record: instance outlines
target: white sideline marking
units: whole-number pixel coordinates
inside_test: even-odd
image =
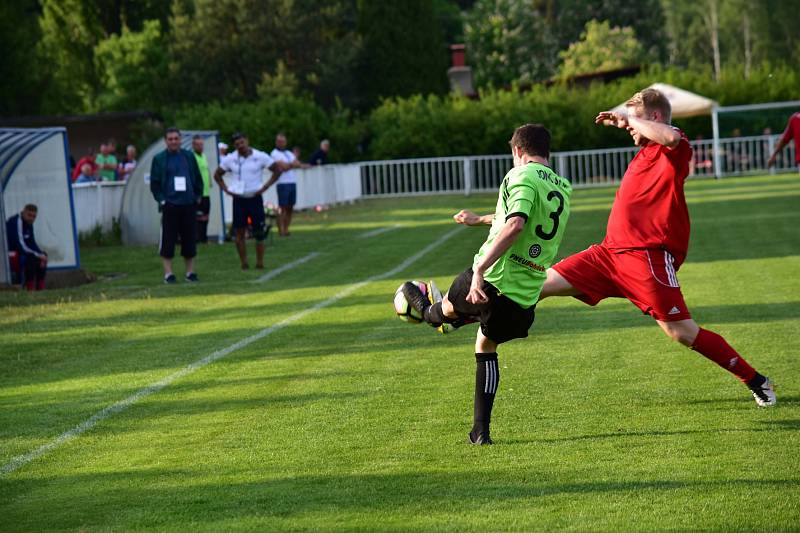
[[[363,233],[357,236],[357,238],[362,239],[373,237],[379,235],[383,233],[397,229],[401,227],[400,225],[391,226],[380,228]]]
[[[307,262],[315,258],[321,254],[318,252],[313,252],[305,256],[266,273],[255,280],[253,282],[261,283],[273,278],[278,275],[299,265]]]
[[[138,401],[163,389],[175,381],[192,373],[295,322],[346,297],[369,283],[390,277],[402,271],[461,230],[464,226],[458,226],[390,270],[349,286],[333,296],[266,328],[227,347],[216,351],[205,357],[194,362],[156,382],[136,392],[130,396],[103,409],[73,428],[63,433],[50,442],[26,454],[14,457],[0,468],[0,476],[11,473],[35,459],[55,449],[74,438],[91,429],[106,418],[123,411]]]

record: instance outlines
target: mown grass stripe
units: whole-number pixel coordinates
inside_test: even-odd
[[[357,236],[357,238],[362,239],[370,238],[391,231],[395,230],[401,227],[400,225],[395,225],[393,226],[383,227],[368,231]]]
[[[255,282],[262,283],[271,279],[281,274],[282,273],[292,269],[313,259],[321,254],[318,252],[312,252],[307,255],[266,273],[258,278]]]
[[[140,390],[128,397],[103,409],[73,428],[63,433],[48,443],[28,453],[13,458],[0,468],[0,475],[10,474],[35,459],[44,455],[92,428],[107,418],[123,411],[140,400],[160,391],[175,381],[196,371],[289,325],[317,311],[337,302],[370,283],[391,277],[402,271],[450,238],[464,227],[460,226],[445,234],[415,254],[403,261],[395,267],[381,274],[376,275],[349,286],[333,296],[314,305],[227,347],[216,351],[205,357],[196,361],[152,384]]]

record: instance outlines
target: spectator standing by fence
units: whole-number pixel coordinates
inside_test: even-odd
[[[108,141],[101,144],[100,149],[100,153],[96,156],[95,161],[99,168],[101,180],[105,182],[111,182],[116,181],[116,173],[118,162],[112,148],[114,145],[112,141]]]
[[[287,149],[287,141],[286,137],[283,133],[279,133],[276,137],[275,143],[276,145],[269,156],[276,161],[285,163],[288,169],[280,175],[277,184],[277,192],[279,208],[278,221],[279,236],[289,236],[289,226],[290,226],[297,194],[296,175],[292,169],[300,167],[300,162],[296,160],[293,152]]]
[[[210,178],[207,160],[204,154],[204,138],[200,135],[194,135],[192,142],[192,149],[202,180],[203,185],[201,198],[197,208],[197,240],[201,243],[208,243],[207,232],[210,210]]]
[[[256,268],[263,269],[266,232],[266,219],[263,202],[262,193],[277,180],[281,171],[288,167],[283,163],[277,162],[264,152],[251,148],[245,135],[237,132],[231,137],[236,150],[223,158],[214,175],[214,179],[225,193],[233,196],[233,228],[235,232],[235,242],[242,270],[249,270],[245,239],[246,229],[250,224],[256,243]],[[263,182],[264,168],[274,172],[268,182]],[[221,177],[228,171],[231,175],[230,183],[226,184]]]
[[[328,139],[323,139],[320,143],[319,147],[311,156],[308,161],[309,164],[313,166],[323,165],[327,164],[327,159],[330,148],[330,143]]]
[[[202,179],[193,152],[181,148],[181,134],[177,128],[167,128],[165,136],[167,148],[154,156],[151,164],[150,181],[150,188],[162,214],[159,254],[162,258],[164,270],[164,282],[168,284],[176,283],[176,278],[172,270],[172,261],[177,240],[180,236],[181,254],[185,260],[186,269],[185,278],[186,282],[197,282],[198,278],[194,270],[194,259],[196,255],[196,212],[203,188]]]
[[[37,217],[38,209],[35,204],[26,204],[21,212],[9,218],[6,222],[6,233],[8,237],[8,251],[16,253],[19,259],[19,270],[22,277],[21,282],[28,291],[44,290],[48,258],[47,254],[36,244],[33,225]]]
[[[786,128],[778,142],[774,150],[767,163],[768,168],[772,167],[776,162],[777,156],[793,138],[795,147],[795,163],[800,171],[800,112],[796,112],[790,117]]]
[[[120,181],[127,181],[133,173],[137,164],[137,152],[134,145],[128,145],[126,149],[126,155],[122,162],[118,165],[118,175]]]

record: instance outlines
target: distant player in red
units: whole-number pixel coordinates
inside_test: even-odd
[[[641,148],[629,165],[618,190],[609,218],[605,240],[550,267],[540,299],[550,296],[573,296],[592,306],[607,297],[626,298],[645,313],[653,317],[668,336],[698,352],[733,374],[750,388],[758,405],[765,407],[777,403],[772,382],[752,368],[720,335],[701,328],[693,321],[684,300],[675,274],[687,255],[690,227],[689,216],[684,194],[684,182],[688,175],[692,150],[684,133],[671,125],[671,106],[666,97],[657,90],[647,89],[634,95],[627,103],[626,112],[604,111],[597,116],[595,123],[605,123],[628,130],[635,144]]]
[[[768,168],[773,166],[776,162],[777,154],[781,152],[786,145],[793,139],[795,146],[795,163],[800,171],[800,111],[791,116],[784,131],[767,163]]]

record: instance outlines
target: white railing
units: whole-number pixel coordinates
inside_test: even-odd
[[[346,202],[351,202],[361,197],[361,187],[359,165],[355,164],[329,165],[294,170],[297,176],[297,195],[295,209],[306,209],[318,206],[328,206]],[[278,205],[277,187],[273,186],[264,193],[263,197],[265,204],[273,206]],[[224,198],[224,214],[226,223],[232,223],[232,198],[226,194]],[[271,174],[265,173],[265,180]],[[215,184],[213,190],[218,191]]]
[[[75,211],[76,227],[79,234],[93,231],[98,224],[104,232],[111,230],[114,219],[119,220],[125,182],[104,182],[93,182],[72,184],[72,191]]]
[[[468,193],[496,190],[512,163],[511,155],[492,155],[396,160],[361,163],[362,195],[371,197],[452,193]],[[639,149],[635,147],[559,152],[551,153],[551,162],[556,173],[570,179],[575,188],[614,184],[621,179],[627,166]],[[767,170],[766,163],[778,139],[778,135],[756,136],[721,139],[719,154],[723,176],[794,171],[794,146],[784,149],[774,168]],[[691,177],[710,177],[714,175],[713,139],[691,141],[694,151],[690,172]]]
[[[332,205],[365,197],[383,197],[496,191],[512,163],[511,155],[490,155],[377,161],[345,165],[331,165],[298,170],[297,209],[312,208],[317,205]],[[574,188],[613,184],[619,181],[638,147],[554,152],[550,158],[555,171],[571,180]],[[790,145],[780,154],[776,166],[768,170],[765,165],[777,142],[779,134],[721,139],[719,155],[723,176],[732,176],[756,173],[795,171],[794,146]],[[101,182],[72,185],[78,232],[89,232],[99,223],[105,231],[111,229],[113,218],[119,218],[124,182]],[[714,173],[714,158],[713,139],[691,141],[694,151],[689,175],[697,177],[712,177]],[[265,195],[265,203],[278,204],[274,186]],[[225,220],[230,223],[232,214],[230,197],[225,198]]]

